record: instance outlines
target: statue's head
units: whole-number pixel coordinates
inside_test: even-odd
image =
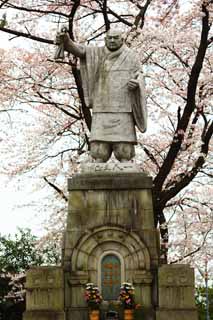
[[[115,51],[119,49],[122,45],[124,40],[123,36],[123,32],[122,34],[121,30],[111,29],[107,32],[105,39],[105,43],[107,48],[111,51]]]

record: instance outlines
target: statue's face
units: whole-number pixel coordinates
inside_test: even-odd
[[[106,47],[111,51],[115,51],[117,50],[122,46],[123,42],[122,36],[120,32],[119,33],[114,31],[109,31],[106,36],[105,41]]]

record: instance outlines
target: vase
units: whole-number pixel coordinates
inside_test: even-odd
[[[99,320],[100,311],[98,310],[90,310],[89,313],[89,319],[92,320]]]
[[[124,320],[133,320],[134,316],[133,318],[133,309],[124,309]]]

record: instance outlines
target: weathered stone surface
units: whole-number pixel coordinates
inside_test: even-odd
[[[134,320],[155,320],[155,313],[153,309],[151,308],[147,308],[147,307],[143,305],[142,307],[134,310]],[[169,318],[168,320],[170,320]]]
[[[23,320],[65,320],[65,312],[61,312],[43,311],[26,311],[23,316]]]
[[[104,261],[109,257],[113,258],[119,266],[118,280],[115,274],[110,273],[112,281],[117,281],[121,283],[125,281],[132,282],[135,288],[135,303],[142,305],[142,309],[135,311],[135,320],[198,320],[194,302],[194,272],[188,265],[164,265],[159,268],[159,256],[160,248],[159,233],[154,226],[151,182],[150,178],[141,176],[143,182],[138,180],[135,174],[116,174],[118,189],[113,183],[113,175],[106,173],[104,182],[90,189],[85,188],[87,181],[83,187],[80,187],[82,175],[77,175],[70,185],[68,218],[63,244],[63,268],[51,267],[32,268],[27,275],[27,309],[24,320],[65,320],[64,310],[66,310],[66,320],[88,320],[88,309],[83,297],[86,283],[92,282],[98,285],[101,290],[104,285],[103,281],[109,279],[103,275],[107,272],[103,267]],[[111,299],[105,302],[101,308],[102,320],[107,309],[106,304],[109,308],[114,303]],[[95,183],[100,175],[92,174],[87,187],[91,187],[91,183]],[[119,313],[122,319],[122,310],[119,306]],[[110,299],[110,295],[106,293],[106,298]],[[82,174],[85,181],[87,175]],[[138,182],[135,188],[135,178]],[[128,183],[131,188],[126,188]]]
[[[160,267],[158,272],[159,286],[159,307],[164,309],[191,309],[195,308],[194,295],[194,271],[187,265],[165,265]]]
[[[143,172],[139,166],[133,163],[125,162],[127,163],[113,162],[115,163],[109,162],[105,163],[81,163],[80,170],[81,173],[89,173],[91,174],[93,172],[97,173],[110,172],[115,174],[120,172],[129,173],[135,172],[133,173]]]
[[[136,302],[140,303],[148,308],[152,308],[152,282],[153,278],[149,268],[157,268],[158,261],[159,234],[154,227],[153,209],[152,198],[152,180],[143,173],[114,173],[110,172],[98,173],[88,174],[80,174],[76,176],[69,183],[69,212],[67,222],[67,228],[65,236],[65,247],[64,251],[67,265],[69,265],[69,254],[71,263],[70,268],[71,268],[70,277],[67,272],[66,278],[70,285],[67,288],[66,300],[69,305],[69,309],[76,313],[76,318],[86,305],[82,299],[85,281],[94,282],[101,288],[101,262],[105,254],[116,255],[121,262],[121,282],[128,281],[133,282],[136,290]],[[79,272],[87,271],[84,279],[78,275]],[[145,236],[143,239],[143,231],[145,231]],[[148,317],[144,319],[153,319]]]
[[[63,272],[62,268],[58,267],[38,267],[36,268],[31,268],[27,273],[27,278],[26,287],[27,291],[26,296],[27,296],[26,301],[26,307],[27,311],[39,310],[54,311],[63,311],[64,307],[64,287]]]
[[[67,319],[65,320],[88,320],[88,309],[87,307],[81,308],[77,307],[73,308],[75,307],[71,308],[67,311]]]
[[[68,180],[68,191],[75,190],[105,190],[109,189],[114,190],[127,189],[125,190],[136,189],[148,189],[152,188],[152,178],[143,173],[137,172],[139,173],[115,173],[107,172],[105,173],[78,174],[72,178]]]
[[[42,289],[42,288],[46,289],[51,288],[51,289],[58,288],[63,288],[63,271],[61,267],[54,266],[50,266],[46,267],[47,266],[43,267],[31,267],[27,272],[27,276],[26,287],[30,289],[38,288]]]
[[[179,310],[181,309],[172,310],[168,310],[164,309],[166,310],[157,310],[156,313],[156,320],[198,320],[198,317],[197,312],[194,308],[194,310],[185,309]]]
[[[67,228],[65,236],[65,256],[68,249],[73,249],[78,241],[78,239],[82,237],[85,232],[89,232],[95,227],[103,225],[116,225],[121,226],[127,230],[140,233],[144,229],[154,229],[154,224],[152,198],[151,188],[149,189],[152,185],[151,178],[139,173],[140,183],[140,189],[136,189],[135,179],[138,180],[138,174],[132,174],[128,175],[124,174],[117,174],[113,175],[108,173],[104,175],[106,184],[102,186],[103,190],[98,187],[93,179],[97,180],[102,179],[100,174],[85,175],[80,174],[74,177],[71,184],[69,198],[69,212],[67,222]],[[114,179],[118,179],[118,187],[117,191],[112,185]],[[92,189],[87,189],[81,185],[82,177],[86,184],[88,184],[86,187],[91,188],[92,184]],[[128,183],[128,190],[123,189],[124,185],[122,186],[123,178],[126,186]],[[157,253],[153,258],[155,261],[154,265],[156,265]],[[157,251],[156,244],[152,251]],[[88,182],[92,177],[92,181]],[[159,241],[155,239],[155,243]],[[146,189],[148,183],[148,189]]]
[[[194,270],[187,265],[183,264],[175,264],[173,265],[164,265],[159,268],[159,286],[162,287],[185,287],[189,286],[189,287],[193,286],[194,282]]]

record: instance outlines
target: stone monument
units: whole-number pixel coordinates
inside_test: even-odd
[[[142,306],[135,311],[134,319],[155,320],[198,320],[194,302],[194,272],[188,265],[161,265],[159,257],[160,253],[160,239],[158,230],[154,227],[154,218],[152,198],[152,179],[147,175],[128,162],[134,155],[134,146],[137,142],[135,130],[135,124],[142,132],[146,130],[146,111],[143,80],[138,60],[131,50],[125,47],[121,34],[116,31],[109,31],[106,37],[106,46],[101,48],[80,46],[71,41],[66,32],[58,35],[57,42],[64,46],[57,51],[60,57],[64,48],[81,58],[81,70],[85,99],[89,106],[93,107],[93,114],[91,138],[91,154],[95,162],[82,167],[82,171],[68,180],[69,200],[67,222],[62,251],[62,267],[54,267],[32,268],[27,274],[27,309],[24,320],[88,320],[88,308],[83,298],[86,283],[92,282],[98,285],[101,291],[104,301],[102,305],[100,319],[104,320],[105,312],[114,305],[118,310],[122,320],[124,311],[117,304],[121,283],[127,281],[133,283],[135,290],[135,302]],[[119,163],[106,163],[113,152]]]

